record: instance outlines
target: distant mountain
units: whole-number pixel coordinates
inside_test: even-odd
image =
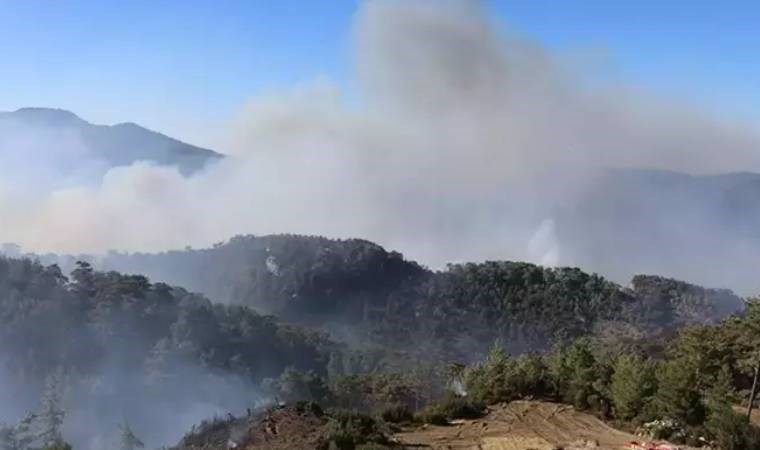
[[[19,133],[33,137],[37,135],[54,136],[60,135],[73,136],[86,148],[88,156],[95,157],[105,162],[105,167],[113,167],[129,165],[137,161],[151,161],[161,165],[178,167],[184,175],[191,174],[205,166],[209,162],[220,159],[222,155],[211,150],[191,145],[132,123],[123,123],[110,126],[89,123],[71,112],[59,109],[41,108],[23,108],[13,112],[0,112],[0,142],[9,140],[2,134]]]

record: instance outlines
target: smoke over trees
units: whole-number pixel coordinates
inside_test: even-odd
[[[46,267],[31,261],[0,258],[0,350],[4,392],[13,392],[13,401],[3,405],[3,417],[19,417],[25,410],[36,412],[29,419],[2,429],[7,441],[23,445],[30,430],[35,441],[49,446],[61,442],[62,433],[86,448],[107,445],[97,440],[113,431],[126,417],[140,429],[151,444],[169,442],[194,423],[214,413],[253,407],[261,398],[256,385],[265,377],[277,376],[287,366],[324,373],[328,352],[332,345],[322,334],[280,324],[243,307],[214,305],[201,296],[159,283],[152,284],[143,276],[99,272],[82,262],[68,280],[55,265]]]
[[[80,450],[134,449],[172,443],[190,428],[190,442],[205,431],[241,424],[234,416],[276,399],[313,401],[370,412],[389,421],[410,420],[415,412],[431,422],[483,413],[482,404],[535,396],[565,402],[610,418],[636,423],[654,418],[655,409],[724,443],[736,435],[748,443],[753,429],[737,421],[729,400],[744,395],[757,362],[759,307],[736,296],[760,288],[760,174],[760,141],[759,131],[641,92],[634,86],[594,79],[594,68],[570,72],[559,55],[494,23],[482,1],[376,0],[360,2],[351,36],[356,92],[346,95],[336,83],[322,79],[253,97],[218,131],[220,155],[129,124],[99,127],[65,111],[30,109],[0,115],[0,242],[5,242],[0,259],[0,419],[0,450],[67,450],[69,440]],[[360,414],[324,413],[312,404],[296,409],[353,446],[363,432],[387,444],[380,422]],[[440,365],[454,362],[455,380],[447,380]]]
[[[0,152],[10,163],[1,165],[0,201],[3,241],[16,242],[28,251],[47,252],[157,251],[193,245],[200,248],[242,233],[301,233],[343,237],[360,236],[403,251],[425,264],[439,268],[450,262],[492,259],[510,259],[583,266],[624,282],[637,272],[651,272],[750,292],[758,288],[746,268],[757,266],[756,235],[749,230],[757,229],[756,181],[732,174],[719,183],[695,178],[683,186],[681,176],[665,173],[666,183],[650,192],[651,177],[634,171],[629,177],[605,176],[607,169],[666,169],[694,174],[759,170],[757,130],[737,123],[726,122],[620,84],[588,81],[563,67],[562,57],[495,25],[479,1],[363,1],[356,16],[352,43],[359,100],[352,105],[329,79],[255,97],[231,120],[218,149],[231,156],[187,177],[175,167],[139,162],[107,169],[102,176],[88,172],[51,185],[61,164],[46,164],[47,155],[55,154],[86,169],[90,150],[74,130],[53,141],[43,129],[31,134],[10,129],[0,141]],[[699,261],[730,258],[734,272],[707,269]],[[37,160],[19,149],[19,143],[56,150]],[[41,174],[19,180],[17,167],[40,167]]]
[[[124,437],[116,428],[127,419],[148,445],[170,442],[196,422],[215,413],[253,408],[264,399],[333,401],[349,405],[379,404],[389,395],[405,404],[418,406],[437,395],[435,389],[418,382],[407,386],[385,373],[422,364],[419,380],[439,378],[423,368],[448,360],[470,362],[495,340],[507,341],[513,351],[543,350],[553,343],[591,334],[623,345],[686,323],[711,323],[741,306],[741,300],[729,292],[707,289],[659,277],[637,276],[631,290],[573,268],[544,268],[527,263],[493,262],[450,266],[446,271],[433,272],[364,240],[335,241],[315,236],[241,237],[214,250],[181,252],[168,255],[178,268],[200,268],[201,272],[174,272],[189,279],[225,281],[233,305],[213,304],[203,296],[137,275],[98,271],[89,263],[78,261],[68,278],[59,267],[23,259],[0,258],[0,351],[4,386],[12,386],[15,394],[10,410],[4,405],[3,417],[20,417],[24,411],[33,411],[34,439],[52,445],[61,442],[62,434],[84,448],[101,448]],[[8,442],[22,442],[26,433],[24,423],[2,428]],[[315,327],[317,331],[286,324],[254,312],[250,307],[271,311],[290,321]],[[581,387],[590,372],[570,374]],[[585,352],[570,352],[569,358],[586,358]],[[524,360],[526,374],[536,368]],[[177,409],[187,411],[186,415],[171,414]]]

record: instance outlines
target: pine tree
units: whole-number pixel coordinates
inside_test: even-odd
[[[578,408],[584,409],[589,407],[589,397],[595,393],[594,386],[594,382],[596,379],[596,373],[595,369],[596,361],[592,351],[590,341],[584,338],[580,338],[573,342],[567,350],[565,361],[569,378],[567,381],[567,389],[564,395],[565,401],[569,402]]]
[[[507,382],[507,377],[511,369],[513,362],[501,346],[496,342],[491,348],[484,361],[466,371],[464,375],[465,383],[467,392],[476,400],[488,403],[511,400],[510,387]]]
[[[692,369],[681,360],[671,360],[661,365],[657,373],[658,390],[656,396],[656,403],[659,411],[669,418],[680,420],[690,425],[697,425],[702,423],[705,413],[700,392],[696,380],[696,375]]]
[[[733,411],[732,405],[735,400],[735,394],[730,371],[725,367],[719,372],[715,382],[708,391],[706,397],[706,404],[708,412],[705,428],[718,447],[724,450],[738,450],[748,448],[748,425],[744,419]]]
[[[76,261],[77,268],[72,271],[71,274],[73,281],[72,285],[75,291],[87,297],[93,296],[95,292],[95,275],[94,270],[89,262],[81,261]]]
[[[570,378],[570,371],[566,363],[567,347],[561,343],[557,342],[553,347],[546,359],[548,374],[552,391],[557,400],[561,399],[567,388],[568,381]]]
[[[634,355],[622,355],[616,359],[610,386],[611,399],[615,409],[615,415],[620,419],[629,420],[634,418],[642,412],[645,404],[649,401],[655,390],[656,382],[650,362]]]

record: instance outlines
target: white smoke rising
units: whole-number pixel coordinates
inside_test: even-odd
[[[559,264],[560,260],[560,245],[557,238],[555,228],[555,222],[551,219],[545,219],[540,225],[534,234],[528,242],[528,253],[532,261],[536,261],[545,266],[555,266]]]
[[[593,91],[564,71],[557,58],[536,44],[508,34],[494,26],[479,1],[413,1],[376,0],[362,3],[355,22],[355,54],[357,83],[361,88],[359,105],[346,106],[339,89],[325,79],[295,87],[292,91],[271,93],[249,102],[233,122],[220,149],[234,156],[188,179],[173,169],[141,163],[108,171],[99,185],[67,183],[22,196],[13,188],[19,181],[4,167],[0,169],[0,241],[18,242],[28,251],[100,252],[112,249],[143,251],[209,245],[241,232],[258,234],[286,232],[367,238],[404,251],[409,256],[436,267],[450,261],[492,258],[529,259],[547,264],[573,264],[561,254],[554,222],[541,222],[583,188],[589,175],[605,167],[639,167],[672,169],[694,173],[760,169],[760,139],[754,130],[718,120],[622,86],[601,86]],[[46,158],[17,161],[9,166],[28,171],[46,163]],[[33,185],[47,175],[28,172]]]
[[[46,194],[52,190],[63,187],[83,185],[103,174],[107,165],[95,155],[83,144],[79,135],[74,130],[39,127],[32,127],[14,120],[1,120],[0,127],[0,192],[15,198],[36,193]],[[65,178],[62,173],[68,174]]]

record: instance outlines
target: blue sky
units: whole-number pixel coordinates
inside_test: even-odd
[[[351,72],[351,24],[359,0],[192,0],[174,1],[152,0],[0,0],[0,110],[11,110],[23,106],[53,106],[69,109],[98,124],[132,120],[188,140],[196,137],[193,126],[230,117],[242,103],[263,90],[286,87],[325,75],[350,88]],[[760,122],[760,30],[760,1],[658,0],[615,1],[605,0],[489,0],[488,7],[497,22],[559,52],[586,55],[603,62],[606,71],[652,91],[701,105],[714,113]]]

